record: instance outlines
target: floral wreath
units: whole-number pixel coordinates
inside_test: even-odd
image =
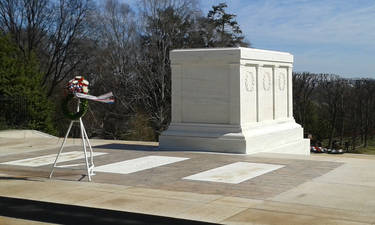
[[[88,100],[86,99],[80,99],[79,102],[79,111],[73,113],[69,111],[68,107],[68,103],[75,98],[75,93],[80,93],[87,94],[89,90],[88,89],[89,82],[86,80],[81,76],[76,76],[75,78],[69,81],[66,87],[68,91],[68,93],[62,102],[62,111],[65,117],[66,117],[71,120],[76,120],[80,118],[85,115],[88,109]]]

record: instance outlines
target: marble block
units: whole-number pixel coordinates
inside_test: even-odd
[[[294,121],[293,114],[292,89],[292,77],[293,55],[288,53],[247,48],[214,48],[210,49],[196,49],[174,50],[170,52],[172,75],[172,120],[168,129],[161,134],[159,141],[161,149],[178,150],[189,150],[210,151],[232,153],[245,153],[268,152],[298,154],[309,155],[309,140],[303,138],[303,128]]]

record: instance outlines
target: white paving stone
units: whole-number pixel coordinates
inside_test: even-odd
[[[230,164],[224,166],[209,170],[183,178],[184,179],[203,181],[219,182],[226,183],[237,184],[242,182],[264,174],[284,167],[283,165],[267,164],[257,163],[239,162],[234,163]]]
[[[158,156],[145,156],[147,157],[142,157],[130,160],[123,161],[96,167],[93,169],[97,172],[106,172],[111,173],[128,174],[144,170],[150,169],[156,167],[173,163],[189,159],[189,158],[176,157]]]
[[[54,162],[57,154],[50,154],[52,155],[48,155],[30,158],[19,160],[12,161],[1,163],[0,164],[11,165],[21,166],[36,167],[42,166],[55,163]],[[73,151],[69,152],[62,152],[58,160],[58,163],[80,159],[81,159],[85,158],[84,153],[83,151]],[[94,156],[97,156],[107,154],[107,153],[98,152],[94,152]],[[90,155],[88,152],[88,156]]]

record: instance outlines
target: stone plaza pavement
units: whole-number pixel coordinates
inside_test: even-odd
[[[91,140],[95,153],[104,153],[96,155],[94,159],[97,170],[92,182],[88,182],[84,174],[83,158],[76,157],[68,158],[59,164],[64,167],[56,169],[53,179],[47,179],[51,168],[51,159],[55,155],[62,140],[57,138],[44,136],[29,131],[20,138],[20,132],[9,135],[0,132],[0,197],[34,200],[45,202],[146,214],[223,224],[351,224],[375,224],[375,156],[350,154],[338,155],[314,154],[308,157],[276,154],[259,154],[247,155],[212,153],[172,151],[159,151],[157,147],[158,143],[105,140]],[[40,221],[25,220],[9,217],[0,213],[0,224],[45,224]],[[83,152],[79,138],[75,140],[70,139],[65,153]],[[252,166],[265,167],[264,171],[259,173],[250,171]],[[232,171],[225,171],[227,165],[231,165]],[[241,170],[240,166],[247,166],[247,171]],[[219,174],[212,171],[220,167]]]

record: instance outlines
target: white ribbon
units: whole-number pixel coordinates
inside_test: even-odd
[[[75,93],[75,96],[79,98],[82,98],[94,101],[96,101],[104,103],[114,103],[113,93],[111,92],[98,96],[96,96],[80,93]]]

